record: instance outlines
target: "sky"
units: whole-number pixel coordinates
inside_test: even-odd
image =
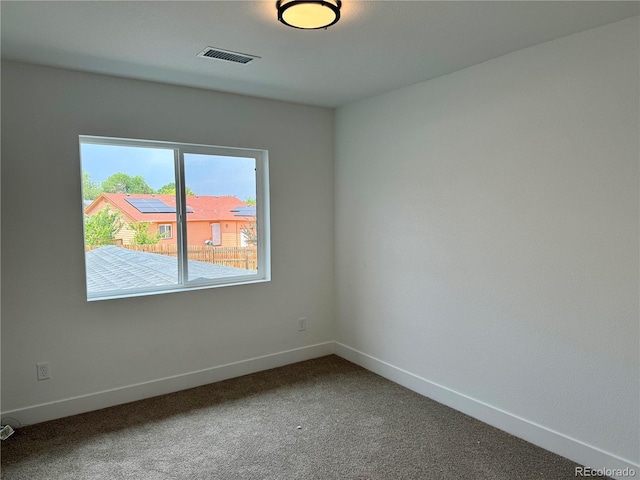
[[[149,186],[155,190],[169,183],[175,183],[174,164],[174,153],[172,149],[165,149],[89,144],[81,144],[81,153],[82,171],[90,174],[91,180],[100,184],[113,174],[119,172],[125,173],[133,177],[138,175],[144,178]],[[197,154],[185,154],[185,184],[198,195],[213,195],[218,196],[233,195],[244,201],[248,198],[256,198],[255,183],[255,160],[251,158],[227,157]]]

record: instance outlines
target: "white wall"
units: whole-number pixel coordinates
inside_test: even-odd
[[[27,423],[177,389],[331,352],[333,335],[333,111],[327,109],[14,63],[2,63],[2,412]],[[128,299],[87,303],[85,295],[78,138],[80,134],[151,139],[264,149],[269,150],[271,187],[272,281],[268,283]],[[36,382],[35,363],[50,360],[53,379]],[[307,332],[297,332],[299,316],[308,317]],[[224,365],[262,356],[266,358],[211,370]],[[284,354],[280,352],[323,344]]]
[[[639,127],[639,26],[637,17],[509,54],[459,72],[339,108],[336,117],[336,155],[335,178],[337,340],[342,354],[393,378],[404,378],[437,397],[565,455],[597,467],[601,459],[637,466],[639,462]]]

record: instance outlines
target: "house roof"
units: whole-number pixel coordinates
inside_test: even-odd
[[[125,214],[134,221],[161,222],[175,222],[176,218],[175,211],[171,213],[142,212],[128,201],[138,199],[154,199],[162,201],[166,205],[175,209],[176,203],[175,196],[170,194],[128,194],[102,193],[90,206],[85,209],[85,214],[91,214],[102,199]],[[188,195],[186,198],[187,208],[193,211],[187,214],[188,221],[221,221],[238,220],[237,208],[248,206],[235,196],[200,196]]]
[[[130,250],[113,246],[104,246],[87,252],[86,257],[87,288],[90,293],[95,294],[112,292],[118,290],[136,289],[157,286],[169,286],[173,284],[177,285],[177,258],[144,252]],[[251,272],[246,270],[189,260],[188,265],[189,277],[191,281],[200,278],[208,279],[246,275]]]

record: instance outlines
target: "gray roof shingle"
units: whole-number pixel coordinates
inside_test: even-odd
[[[173,257],[130,250],[113,246],[103,246],[86,252],[86,259],[87,287],[89,294],[95,294],[157,286],[165,286],[177,285],[178,277],[177,259]],[[239,276],[254,273],[253,271],[189,260],[188,264],[189,278],[192,281],[200,279],[208,279]]]

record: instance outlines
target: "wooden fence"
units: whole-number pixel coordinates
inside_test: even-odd
[[[188,259],[219,265],[250,270],[257,270],[257,250],[255,246],[243,247],[232,247],[218,246],[214,247],[205,245],[188,245]],[[177,244],[157,244],[155,245],[124,245],[120,247],[136,251],[140,251],[168,256],[177,257]],[[96,247],[88,247],[89,250]]]

